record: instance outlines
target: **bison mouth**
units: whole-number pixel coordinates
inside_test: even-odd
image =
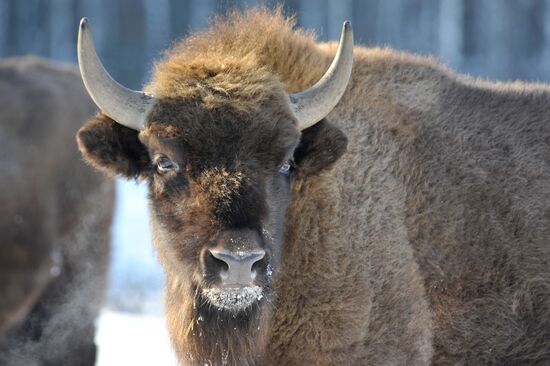
[[[214,287],[203,289],[202,294],[205,300],[215,307],[232,312],[240,312],[261,301],[264,297],[264,291],[262,287],[255,285],[250,286],[230,287]]]

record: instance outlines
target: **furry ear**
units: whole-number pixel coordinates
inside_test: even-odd
[[[323,119],[314,125],[302,131],[302,134],[300,142],[294,153],[294,158],[297,168],[297,172],[298,178],[304,177],[316,174],[332,166],[342,155],[346,150],[348,140],[346,136],[340,129]]]
[[[147,149],[139,140],[137,131],[130,129],[119,124],[102,113],[99,113],[86,122],[84,126],[80,128],[77,134],[77,140],[79,148],[86,161],[96,168],[103,171],[128,178],[142,178],[146,176],[151,164]]]

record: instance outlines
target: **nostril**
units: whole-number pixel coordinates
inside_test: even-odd
[[[260,274],[264,273],[267,265],[266,261],[265,256],[264,257],[260,259],[253,263],[251,270],[252,270],[252,279],[254,279]]]
[[[227,272],[229,269],[229,265],[224,261],[218,258],[210,251],[208,251],[210,259],[210,261],[217,272],[222,272],[220,273]]]
[[[264,267],[265,269],[266,263],[265,256],[253,263],[252,267],[252,271],[257,273],[263,271]]]

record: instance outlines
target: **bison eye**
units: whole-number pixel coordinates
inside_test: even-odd
[[[291,172],[293,168],[294,164],[292,160],[290,160],[281,165],[279,169],[279,173],[285,175],[290,175]]]
[[[165,156],[162,156],[157,159],[156,158],[157,169],[159,173],[163,173],[174,170],[177,170],[177,164],[173,162]]]

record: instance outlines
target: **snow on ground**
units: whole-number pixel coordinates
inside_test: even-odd
[[[97,324],[96,343],[99,347],[99,351],[96,366],[121,366],[125,365],[140,366],[173,366],[177,365],[171,346],[163,317],[158,315],[130,314],[104,310],[98,320]]]

